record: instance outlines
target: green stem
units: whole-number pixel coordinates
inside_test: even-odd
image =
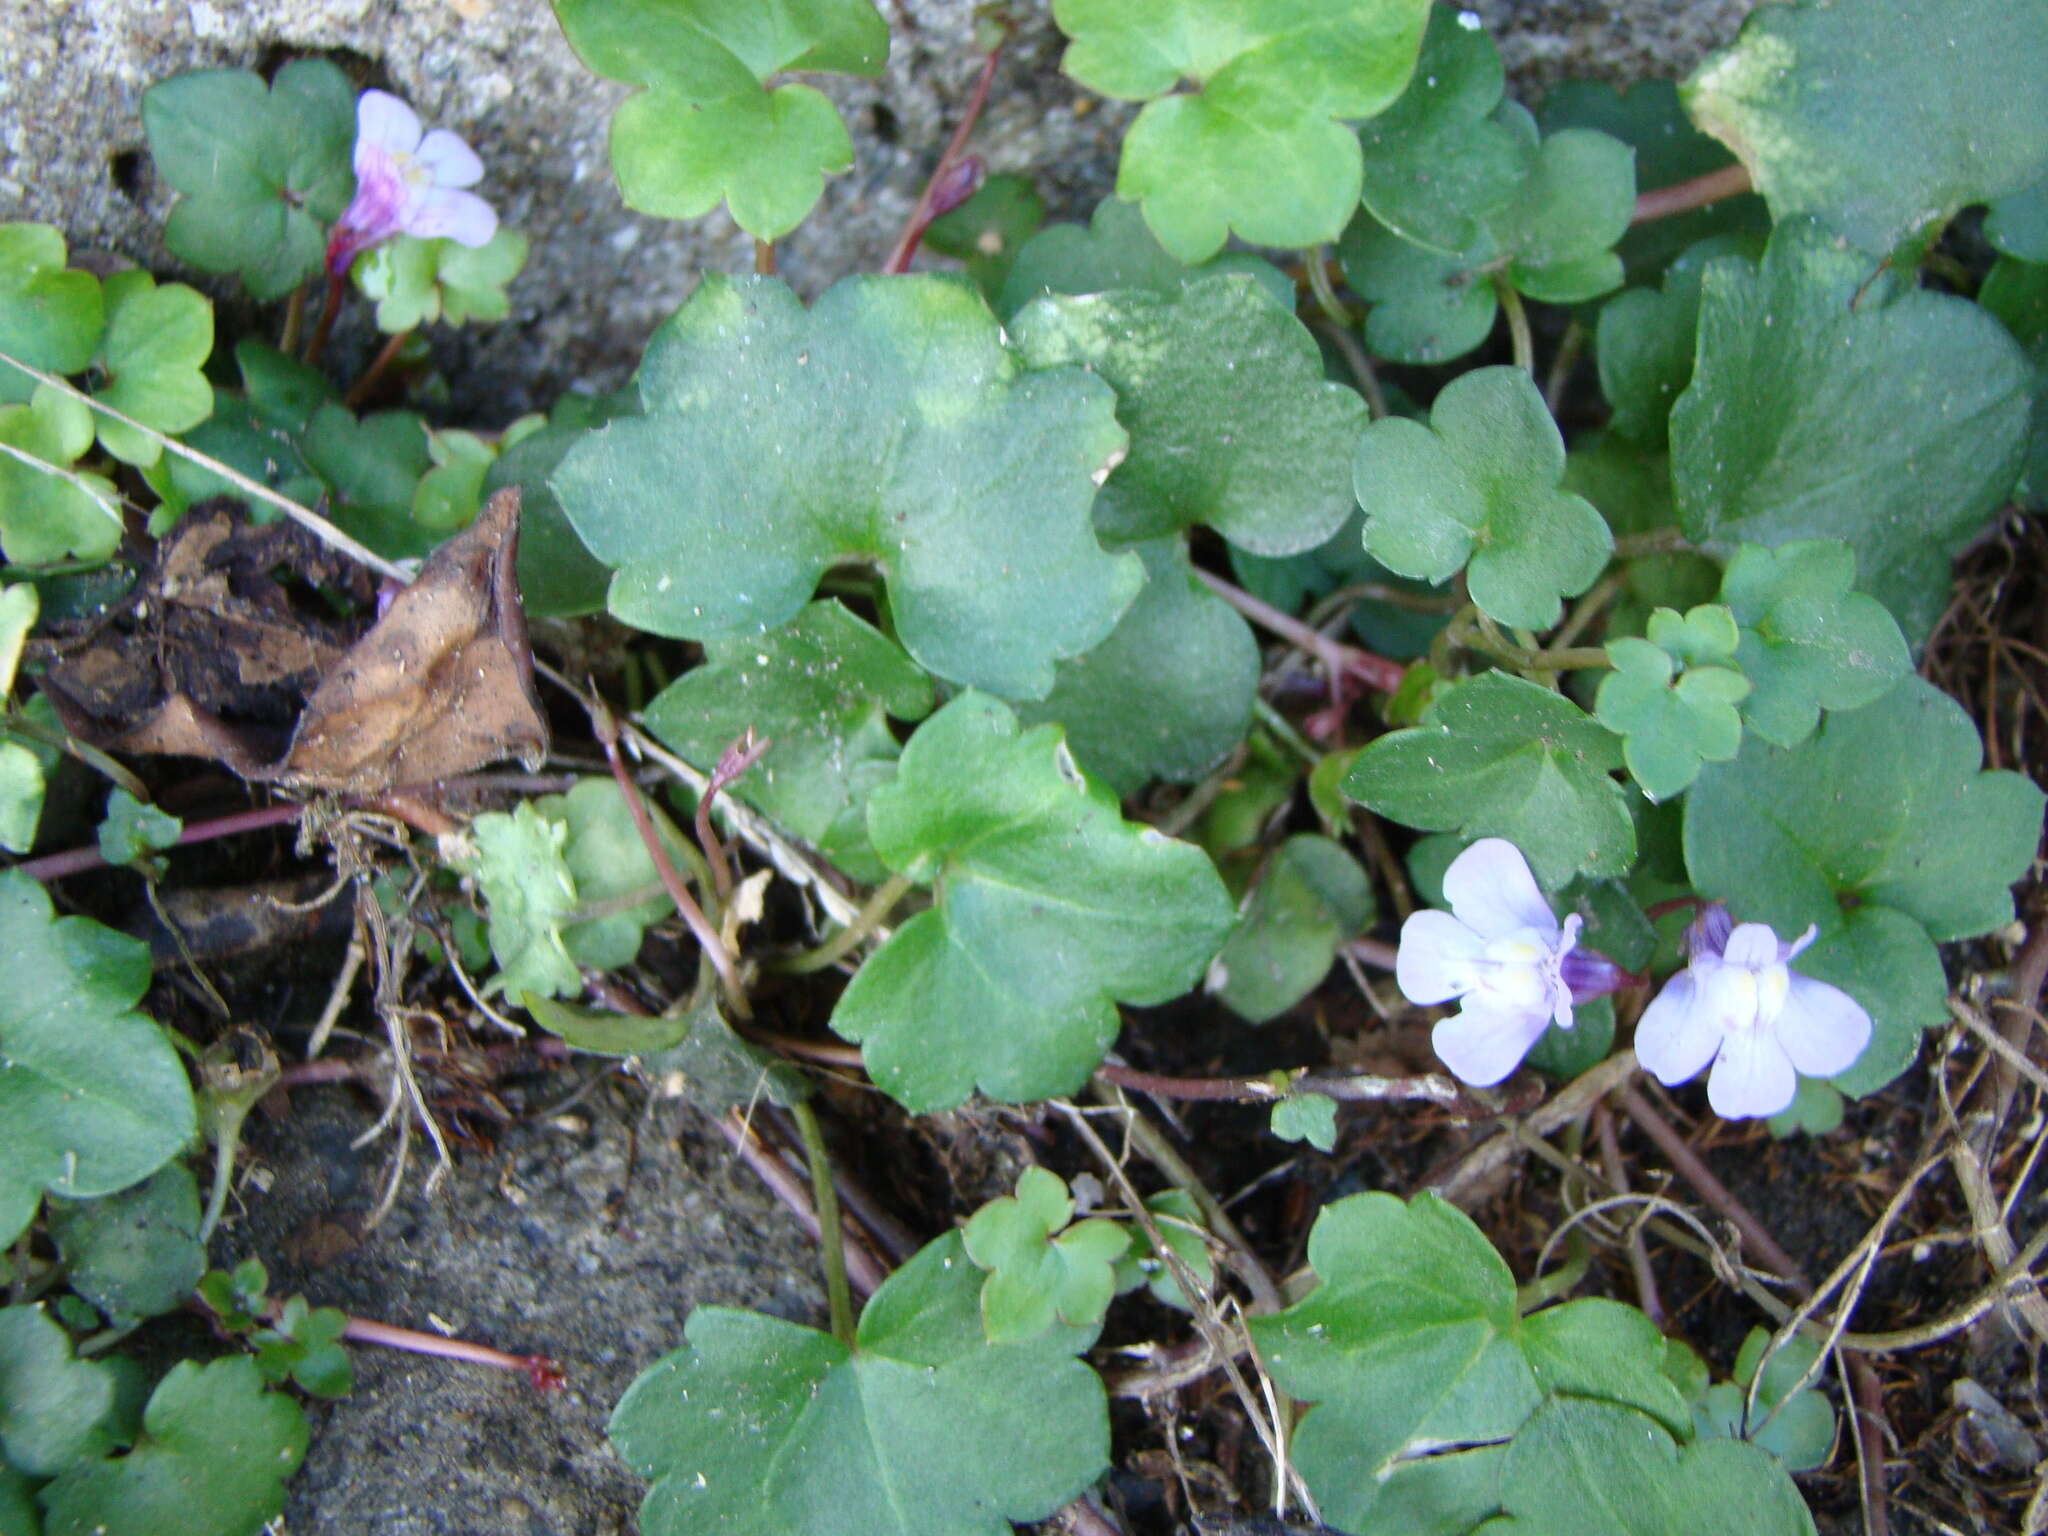
[[[1504,273],[1496,273],[1493,280],[1499,302],[1508,319],[1515,366],[1519,367],[1533,376],[1535,371],[1534,345],[1526,311],[1521,298]]]
[[[1332,343],[1343,357],[1367,403],[1369,419],[1376,421],[1384,418],[1390,413],[1386,396],[1366,351],[1356,334],[1348,327],[1326,322],[1317,324],[1314,329]]]
[[[1591,1261],[1591,1247],[1581,1228],[1574,1226],[1565,1234],[1566,1261],[1562,1266],[1546,1275],[1539,1276],[1517,1290],[1516,1301],[1518,1314],[1524,1315],[1567,1294],[1581,1282],[1589,1270]]]
[[[132,773],[101,750],[62,731],[54,730],[24,713],[10,711],[0,716],[0,731],[29,739],[66,754],[94,769],[139,800],[148,803],[151,797],[147,787]]]
[[[1619,537],[1614,540],[1613,559],[1629,559],[1658,554],[1684,552],[1692,548],[1680,529],[1673,527],[1667,527]]]
[[[1520,672],[1550,672],[1608,669],[1612,664],[1604,647],[1569,647],[1550,650],[1533,650],[1513,644],[1497,633],[1489,633],[1482,617],[1475,610],[1455,616],[1446,630],[1453,643],[1466,649],[1479,651]]]
[[[803,1142],[813,1189],[813,1198],[819,1231],[833,1336],[850,1349],[854,1344],[854,1319],[846,1271],[843,1234],[838,1199],[820,1126],[807,1101],[798,1098],[788,1107]]]
[[[1255,694],[1253,701],[1253,712],[1260,722],[1283,744],[1298,756],[1311,768],[1315,767],[1325,755],[1304,738],[1297,730],[1269,701]]]
[[[1575,316],[1568,324],[1553,360],[1544,391],[1545,402],[1553,417],[1559,414],[1564,394],[1583,348],[1587,332],[1583,324]]]
[[[852,951],[874,933],[914,884],[910,877],[898,873],[877,888],[850,922],[816,946],[773,962],[770,968],[784,974],[808,974],[830,967]]]
[[[1325,247],[1318,245],[1305,251],[1305,268],[1310,289],[1324,315],[1335,325],[1347,331],[1356,323],[1356,319],[1339,299],[1329,274],[1329,257]]]

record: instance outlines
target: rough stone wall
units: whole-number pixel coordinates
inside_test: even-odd
[[[476,145],[488,169],[482,191],[533,243],[529,265],[513,288],[514,316],[489,332],[436,333],[436,352],[456,386],[455,415],[494,425],[574,384],[604,388],[629,369],[650,329],[682,300],[702,269],[746,270],[752,246],[720,211],[690,224],[647,219],[623,208],[609,174],[605,125],[624,88],[591,76],[569,50],[545,0],[0,0],[0,217],[41,219],[63,228],[75,251],[98,251],[172,272],[158,237],[170,196],[152,174],[140,124],[140,95],[153,81],[187,69],[226,65],[266,68],[294,55],[327,53],[363,85],[386,87],[414,103],[429,124],[452,127]],[[970,41],[974,0],[880,0],[893,29],[890,61],[882,79],[821,81],[842,108],[856,143],[856,168],[831,182],[817,211],[779,250],[782,272],[800,291],[815,292],[840,275],[880,264],[979,69]],[[1470,0],[1500,41],[1516,86],[1526,96],[1567,75],[1626,81],[1685,72],[1702,53],[1730,38],[1751,0]],[[975,146],[994,169],[1031,173],[1056,217],[1083,214],[1112,183],[1115,149],[1131,109],[1093,97],[1058,74],[1061,43],[1046,0],[1011,0],[1021,29],[1007,55]],[[337,359],[373,344],[360,327],[337,335]]]

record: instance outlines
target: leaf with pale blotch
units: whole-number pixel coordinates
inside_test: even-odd
[[[1232,913],[1220,879],[1201,850],[1122,819],[1113,800],[1079,773],[1054,727],[1021,731],[1014,715],[996,700],[969,693],[930,717],[907,745],[897,777],[869,800],[869,830],[877,853],[892,868],[934,888],[934,906],[905,922],[859,971],[836,1005],[831,1027],[858,1044],[875,1083],[916,1113],[951,1107],[978,1088],[993,1098],[1020,1102],[1075,1090],[1101,1060],[1118,1031],[1117,1003],[1161,1003],[1190,988],[1228,930]]]
[[[552,479],[563,506],[590,551],[615,568],[608,601],[613,614],[643,630],[701,640],[755,632],[793,619],[833,564],[859,559],[882,570],[900,642],[924,668],[950,680],[1017,697],[1041,697],[1052,687],[1055,661],[1085,652],[1105,638],[1144,580],[1137,557],[1104,555],[1088,518],[1098,481],[1125,449],[1110,389],[1077,369],[1026,370],[977,295],[960,281],[934,277],[846,279],[806,310],[780,281],[712,276],[652,340],[637,379],[646,414],[612,423],[571,450]]]
[[[1735,151],[1780,224],[1799,214],[1815,214],[1865,250],[1882,256],[1907,237],[1966,206],[2022,190],[2048,170],[2048,19],[2048,0],[1946,0],[1940,5],[1900,5],[1891,0],[1802,0],[1759,7],[1749,15],[1734,45],[1703,60],[1682,88],[1692,120]]]
[[[1311,334],[1288,309],[1275,305],[1249,277],[1203,279],[1169,298],[1138,291],[1042,299],[1011,317],[1009,333],[1032,367],[1082,364],[1117,391],[1117,416],[1131,438],[1127,454],[1105,482],[1095,508],[1096,527],[1112,545],[1163,537],[1201,522],[1251,553],[1283,557],[1327,540],[1354,508],[1348,471],[1352,447],[1365,420],[1365,404],[1353,389],[1324,379],[1320,352]]]

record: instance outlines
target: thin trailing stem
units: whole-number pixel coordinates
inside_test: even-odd
[[[1553,417],[1559,414],[1564,394],[1583,349],[1587,331],[1581,321],[1575,317],[1568,323],[1552,361],[1544,388],[1545,405]]]
[[[294,287],[288,298],[283,324],[278,343],[278,350],[289,358],[297,352],[302,331],[306,296],[306,284],[302,281]]]
[[[1313,328],[1332,343],[1344,359],[1367,404],[1370,420],[1380,420],[1390,414],[1385,392],[1367,352],[1356,334],[1348,327],[1331,322],[1317,322]]]
[[[404,347],[416,333],[415,329],[407,328],[392,335],[387,339],[366,370],[351,387],[344,398],[343,405],[351,411],[359,410],[372,396],[388,371],[397,360]]]
[[[854,1343],[854,1317],[848,1285],[839,1203],[829,1159],[817,1117],[807,1101],[796,1098],[787,1108],[800,1133],[809,1170],[814,1204],[820,1232],[819,1243],[824,1268],[832,1333],[841,1343],[851,1348]]]
[[[10,734],[21,736],[69,756],[91,768],[126,791],[138,800],[146,802],[151,798],[147,787],[129,770],[103,751],[63,731],[55,729],[24,713],[14,711],[0,714],[0,724]]]
[[[851,921],[814,947],[775,961],[770,968],[784,974],[808,974],[827,968],[841,960],[877,931],[914,884],[910,877],[898,873],[876,889]]]
[[[1752,191],[1753,185],[1747,168],[1739,164],[1722,168],[1671,186],[1642,193],[1636,199],[1631,222],[1640,224],[1705,207],[1729,197]]]
[[[961,162],[967,142],[986,105],[1003,49],[1008,39],[1006,33],[988,52],[962,117],[910,213],[896,243],[883,266],[884,273],[901,274],[907,270],[932,220],[945,210],[939,206],[942,194],[951,198],[950,208],[966,198],[954,183],[955,166]]]
[[[330,272],[320,315],[301,360],[310,365],[318,364],[337,316],[346,288],[346,275],[341,272]]]
[[[352,1342],[382,1346],[428,1356],[480,1364],[521,1373],[537,1391],[555,1390],[565,1383],[561,1367],[549,1357],[538,1355],[517,1355],[482,1344],[348,1316],[341,1337]]]
[[[753,270],[757,276],[773,276],[776,272],[776,254],[773,241],[757,238],[754,243]]]
[[[1314,1093],[1345,1102],[1430,1102],[1477,1117],[1493,1112],[1473,1101],[1452,1079],[1434,1074],[1392,1078],[1360,1073],[1307,1071],[1291,1078],[1284,1073],[1253,1077],[1221,1078],[1189,1078],[1152,1073],[1116,1064],[1103,1064],[1095,1074],[1104,1083],[1157,1098],[1182,1101],[1275,1103],[1293,1094]]]
[[[1533,649],[1518,645],[1498,633],[1473,606],[1469,606],[1453,617],[1445,630],[1451,642],[1466,649],[1479,651],[1523,673],[1608,669],[1612,664],[1604,647],[1567,647],[1552,649]]]
[[[1692,547],[1681,530],[1675,527],[1666,527],[1618,537],[1614,541],[1612,556],[1616,559],[1631,559],[1654,555],[1685,552]]]
[[[754,765],[773,743],[768,738],[756,739],[750,728],[722,754],[699,800],[693,821],[695,836],[702,851],[721,905],[731,900],[732,876],[727,852],[711,822],[712,806],[718,795]]]
[[[1536,371],[1533,339],[1525,307],[1520,296],[1504,273],[1495,273],[1493,283],[1499,303],[1508,320],[1514,365],[1533,376]]]
[[[305,812],[305,807],[294,803],[281,803],[193,824],[184,828],[172,846],[181,847],[295,822]],[[23,874],[42,881],[50,881],[108,865],[98,846],[76,848],[25,861],[13,867]]]
[[[1216,575],[1197,567],[1195,573],[1202,582],[1242,615],[1323,662],[1333,676],[1348,674],[1378,692],[1391,693],[1397,690],[1406,672],[1405,665],[1336,641]]]
[[[584,700],[633,823],[668,894],[718,976],[728,1006],[738,1019],[751,1018],[751,1009],[738,973],[737,961],[695,899],[690,894],[652,820],[637,785],[626,768],[620,752],[618,726],[601,700],[591,698]]]

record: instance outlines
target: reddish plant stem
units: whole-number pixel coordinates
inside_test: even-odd
[[[745,733],[722,753],[699,800],[693,823],[696,837],[712,873],[714,886],[721,906],[731,899],[732,877],[727,852],[711,821],[711,808],[718,794],[745,773],[773,745],[769,739],[756,739],[750,726]]]
[[[617,725],[601,702],[592,701],[591,712],[593,724],[624,802],[663,886],[719,976],[728,1006],[739,1019],[751,1018],[751,1010],[737,972],[735,959],[690,893],[670,857],[619,751]]]
[[[882,269],[887,274],[901,274],[906,272],[925,233],[937,212],[934,205],[936,193],[962,155],[967,141],[985,107],[1006,38],[988,52],[963,115],[931,176],[927,181]]]
[[[185,846],[294,822],[303,814],[304,807],[295,803],[280,803],[185,826],[173,846]],[[38,881],[50,881],[108,865],[98,847],[81,847],[24,861],[12,867]]]
[[[1882,1384],[1865,1354],[1845,1349],[1842,1354],[1852,1380],[1854,1400],[1853,1415],[1860,1448],[1866,1511],[1866,1536],[1890,1536],[1887,1495],[1883,1472],[1886,1449],[1886,1418]]]
[[[381,1052],[346,1058],[324,1056],[316,1060],[291,1063],[282,1067],[272,1087],[278,1090],[388,1076],[389,1066]],[[488,1061],[504,1064],[503,1070],[517,1070],[519,1057],[532,1057],[558,1065],[573,1059],[573,1053],[564,1041],[546,1035],[519,1041],[509,1041],[482,1047],[480,1052]],[[442,1053],[418,1051],[415,1058],[430,1069]]]
[[[1705,207],[1728,197],[1752,191],[1753,186],[1747,167],[1737,164],[1639,195],[1635,203],[1631,223],[1642,223]]]
[[[1348,674],[1378,692],[1391,693],[1398,689],[1406,672],[1405,665],[1332,640],[1298,619],[1283,612],[1208,571],[1196,567],[1195,574],[1220,597],[1248,619],[1322,661],[1333,677]]]
[[[338,313],[346,286],[346,271],[329,273],[322,310],[308,343],[302,360],[310,365],[317,364],[321,356]]]
[[[372,396],[386,373],[397,359],[404,346],[415,333],[411,327],[390,336],[362,375],[351,387],[344,398],[343,405],[351,411],[359,410]]]
[[[1396,946],[1377,940],[1359,937],[1343,946],[1345,952],[1361,963],[1389,973],[1395,971],[1397,952]]]
[[[754,273],[760,276],[773,276],[776,272],[776,256],[773,242],[757,238],[754,245]]]
[[[428,1356],[469,1362],[523,1373],[534,1388],[543,1392],[559,1389],[566,1381],[561,1365],[544,1355],[516,1355],[489,1346],[349,1316],[344,1326],[342,1338],[358,1343],[373,1344]]]
[[[1639,1229],[1630,1231],[1627,1242],[1629,1258],[1641,1309],[1661,1331],[1666,1321],[1666,1314],[1642,1233]],[[1594,1105],[1592,1118],[1603,1169],[1610,1184],[1624,1195],[1630,1191],[1612,1114],[1603,1100]]]

